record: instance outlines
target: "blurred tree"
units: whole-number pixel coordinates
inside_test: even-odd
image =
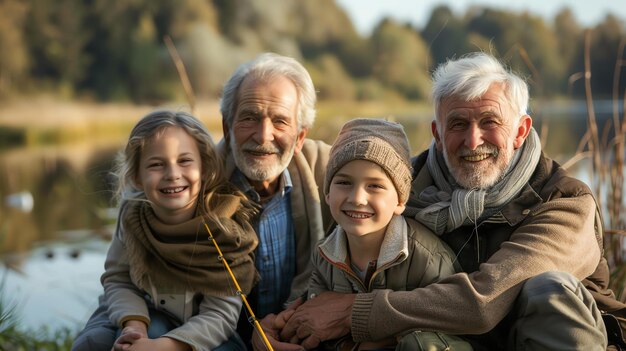
[[[575,18],[571,9],[566,7],[558,12],[554,19],[554,28],[555,36],[560,39],[557,41],[559,51],[563,64],[566,68],[565,75],[575,73],[576,68],[574,66],[577,60],[577,55],[582,53],[583,37],[583,31]],[[569,91],[568,76],[562,78],[562,82],[559,91],[564,92]]]
[[[397,90],[406,97],[412,99],[422,99],[427,98],[430,89],[429,70],[430,55],[423,40],[416,31],[408,26],[400,25],[390,20],[383,20],[375,29],[371,38],[371,45],[373,50],[374,62],[373,68],[375,77],[384,84]]]
[[[7,94],[12,85],[12,81],[19,78],[25,73],[28,66],[27,42],[24,37],[24,22],[29,5],[19,0],[4,0],[0,2],[0,51],[2,54],[0,56],[0,97]]]
[[[147,11],[142,13],[138,20],[137,25],[129,35],[130,41],[130,50],[128,53],[128,69],[129,73],[128,80],[129,93],[133,100],[140,101],[158,100],[170,97],[166,90],[161,90],[160,87],[166,81],[162,75],[162,70],[167,66],[168,58],[157,35],[156,27],[153,15]]]
[[[52,2],[43,0],[30,0],[30,9],[26,24],[26,37],[30,50],[29,54],[32,61],[31,74],[36,77],[46,77],[52,84],[53,88],[63,88],[68,94],[73,94],[73,87],[87,75],[87,71],[91,58],[84,50],[87,44],[92,38],[92,31],[90,26],[85,22],[87,7],[81,0],[61,0]]]
[[[297,1],[292,18],[296,19],[294,23],[294,34],[304,57],[308,59],[330,54],[335,55],[350,74],[355,77],[363,77],[370,76],[372,72],[373,57],[367,40],[359,36],[349,18],[343,9],[337,6],[334,0],[321,0],[316,2],[304,1]]]
[[[421,99],[429,93],[429,70],[449,58],[460,56],[470,51],[483,50],[501,57],[515,69],[528,77],[535,90],[551,95],[565,93],[566,79],[582,67],[582,32],[569,9],[560,10],[551,27],[537,16],[476,6],[469,8],[463,16],[455,16],[448,6],[439,6],[434,9],[425,27],[421,30],[382,20],[370,37],[363,37],[358,34],[346,13],[334,0],[303,1],[295,0],[185,0],[174,2],[167,0],[60,0],[52,2],[43,0],[0,0],[0,95],[10,86],[28,86],[65,91],[69,94],[94,95],[101,100],[124,99],[140,102],[158,102],[183,95],[178,75],[163,42],[163,36],[167,34],[172,38],[185,65],[196,94],[202,97],[218,97],[223,83],[239,64],[267,50],[294,57],[318,72],[317,85],[326,86],[324,96],[342,98],[349,96],[366,99],[383,98],[399,93],[406,98]],[[623,24],[612,16],[594,29],[593,82],[610,91],[607,80],[615,63],[616,42],[624,35]],[[332,87],[327,76],[333,74],[343,82]]]
[[[164,0],[146,0],[109,2],[105,0],[96,0],[90,8],[89,21],[95,29],[95,36],[98,40],[90,41],[87,51],[93,55],[92,74],[83,83],[83,87],[93,89],[101,99],[131,99],[135,101],[148,101],[157,102],[178,95],[183,96],[175,68],[163,42],[164,35],[170,35],[176,43],[193,33],[193,27],[199,23],[217,26],[217,16],[211,3],[199,0],[187,0],[175,2]]]
[[[119,1],[111,2],[104,0],[95,0],[90,8],[88,20],[93,29],[95,40],[90,41],[87,50],[93,57],[90,74],[83,83],[82,87],[94,90],[99,98],[105,100],[133,99],[130,83],[131,72],[130,63],[133,59],[129,57],[133,51],[134,32],[143,12],[149,10],[149,1],[142,0],[134,1]],[[150,61],[144,64],[151,65]]]
[[[489,38],[496,52],[518,72],[528,77],[531,84],[540,96],[556,94],[564,79],[566,65],[563,65],[554,31],[539,17],[525,12],[518,14],[505,11],[484,8],[475,10],[467,25],[468,30],[476,33],[485,38]]]
[[[451,58],[459,57],[466,53],[477,50],[471,46],[466,29],[462,20],[455,17],[450,8],[445,5],[441,5],[434,8],[428,21],[421,33],[424,39],[428,44],[433,60],[429,67],[435,67]]]
[[[203,23],[198,23],[193,26],[191,31],[181,39],[179,47],[182,56],[187,65],[187,71],[196,95],[205,98],[218,98],[221,92],[223,84],[233,72],[238,65],[254,56],[254,52],[249,52],[247,47],[237,45],[223,36],[213,28]]]
[[[335,100],[354,100],[356,97],[356,88],[352,78],[347,74],[338,58],[331,54],[324,54],[313,61],[311,65],[307,65],[307,69],[311,75],[320,99]]]
[[[558,44],[559,52],[563,58],[571,59],[580,48],[582,41],[583,30],[577,21],[571,9],[567,7],[565,7],[556,14],[554,21],[554,28],[555,34],[559,39]]]
[[[590,54],[591,66],[591,86],[593,91],[594,97],[611,97],[613,87],[612,83],[614,78],[616,60],[618,56],[617,50],[619,49],[620,40],[626,35],[624,22],[609,13],[602,22],[592,29]],[[574,67],[574,72],[584,72],[584,59],[583,47],[581,47],[579,52],[574,56],[577,57]],[[584,96],[584,84],[581,80],[574,83],[573,89],[573,93],[578,96]],[[626,71],[622,68],[620,80],[623,89],[626,79]],[[624,53],[621,53],[619,58],[624,59]]]

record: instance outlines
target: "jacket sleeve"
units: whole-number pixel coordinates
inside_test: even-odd
[[[191,317],[179,327],[172,330],[163,336],[183,342],[189,345],[196,351],[207,351],[215,348],[228,340],[234,334],[242,305],[241,298],[234,296],[224,297],[206,296],[205,294],[199,306],[199,313]]]
[[[105,271],[101,277],[101,281],[104,288],[108,309],[109,316],[112,322],[121,328],[124,322],[132,319],[142,321],[149,325],[150,321],[147,307],[143,292],[131,281],[130,274],[127,251],[120,237],[121,233],[118,225],[117,233],[114,236],[105,261]]]
[[[318,249],[314,249],[312,255],[312,260],[313,270],[309,281],[308,290],[306,298],[309,299],[313,298],[321,293],[325,291],[330,291],[331,287],[327,279],[328,275],[327,269],[324,268],[329,265],[324,265],[323,259],[320,254]]]
[[[477,271],[470,273],[457,273],[434,284],[410,291],[379,290],[366,294],[358,294],[352,308],[352,335],[356,341],[381,339],[416,329],[456,334],[479,334],[487,332],[500,322],[511,308],[525,280],[548,271],[562,271],[570,273],[580,280],[593,273],[601,258],[601,253],[594,230],[596,204],[591,194],[570,198],[561,198],[546,202],[531,212],[524,222],[489,260],[481,265]]]

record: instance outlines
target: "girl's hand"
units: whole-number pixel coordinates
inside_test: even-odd
[[[127,349],[130,351],[187,351],[192,350],[190,346],[186,344],[170,338],[166,337],[159,337],[161,338],[154,339],[142,338],[133,342],[131,346]]]
[[[141,339],[147,339],[147,326],[144,322],[136,320],[129,320],[124,323],[124,327],[121,332],[121,334],[115,342],[113,346],[113,351],[125,351],[130,350],[130,347],[136,342]]]

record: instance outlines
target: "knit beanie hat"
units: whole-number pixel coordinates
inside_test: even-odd
[[[339,169],[349,162],[355,160],[364,160],[374,162],[384,170],[395,186],[401,204],[405,204],[408,198],[412,181],[410,161],[410,149],[408,140],[403,128],[400,124],[379,119],[358,118],[348,122],[343,126],[331,148],[325,180],[324,191],[328,194],[332,178]]]

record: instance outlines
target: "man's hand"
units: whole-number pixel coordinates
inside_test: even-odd
[[[351,311],[356,294],[346,294],[331,292],[325,292],[299,306],[295,312],[287,321],[280,334],[282,340],[302,340],[301,345],[307,349],[313,349],[318,346],[320,342],[335,339],[348,334],[351,328]]]
[[[277,315],[273,314],[269,314],[261,320],[259,322],[269,342],[274,350],[279,351],[296,351],[303,350],[302,346],[281,341],[280,332],[287,322],[295,312],[296,308],[302,304],[302,299],[298,299],[285,310],[281,312]],[[266,344],[255,327],[252,339],[252,346],[255,351],[263,351],[267,350]]]

